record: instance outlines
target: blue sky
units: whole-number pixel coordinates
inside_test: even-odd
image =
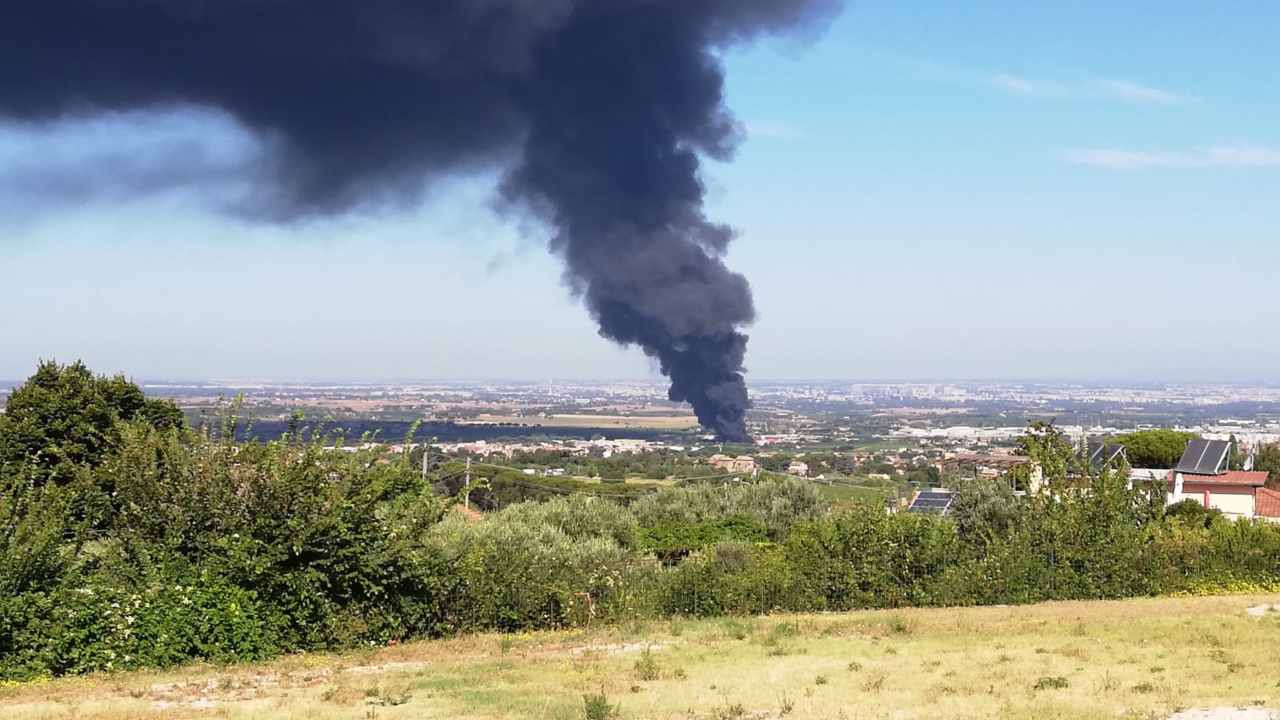
[[[1280,381],[1280,242],[1280,91],[1271,79],[1280,57],[1274,38],[1280,10],[1266,3],[1142,3],[966,4],[859,2],[814,42],[772,41],[727,54],[729,104],[747,131],[735,161],[706,165],[710,213],[741,231],[728,260],[753,281],[759,313],[747,361],[754,378],[1029,378]],[[258,142],[215,111],[189,110],[158,117],[142,114],[69,121],[51,128],[0,125],[0,377],[24,377],[39,357],[83,358],[96,367],[142,377],[403,378],[643,377],[657,374],[640,353],[605,343],[562,285],[540,229],[512,224],[490,210],[492,174],[460,179],[433,189],[420,208],[280,226],[254,224],[219,211]],[[125,164],[134,173],[176,153],[193,157],[192,177],[143,197],[115,197],[109,178]],[[30,168],[44,168],[64,200],[53,206]],[[88,157],[95,173],[69,177],[58,168],[82,167]]]

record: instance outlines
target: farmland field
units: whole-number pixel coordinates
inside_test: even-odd
[[[262,718],[267,720],[405,718],[704,718],[711,720],[762,718],[1026,719],[1163,718],[1182,708],[1275,706],[1280,703],[1276,666],[1280,613],[1247,614],[1246,609],[1277,598],[1234,595],[1215,597],[1048,603],[1035,606],[905,610],[708,620],[677,619],[567,632],[472,636],[333,655],[299,655],[262,665],[221,667],[199,665],[165,671],[71,678],[0,688],[0,717],[27,720],[73,718]]]
[[[692,415],[653,415],[557,414],[542,416],[526,416],[482,414],[464,424],[487,423],[550,428],[571,427],[603,428],[610,429],[648,429],[670,431],[678,431],[698,428],[697,418]]]

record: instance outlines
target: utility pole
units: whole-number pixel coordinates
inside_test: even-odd
[[[429,459],[432,443],[438,439],[434,437],[425,443],[422,465],[422,479],[425,481],[427,477],[429,465]]]
[[[471,480],[471,465],[472,461],[470,457],[467,457],[465,466],[464,483],[464,509],[469,509],[469,496]]]

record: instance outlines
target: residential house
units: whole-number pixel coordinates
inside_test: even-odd
[[[1127,451],[1124,445],[1116,443],[1106,443],[1100,440],[1090,440],[1086,449],[1088,462],[1091,469],[1097,472],[1107,469],[1113,469],[1120,466],[1122,462],[1127,462]]]
[[[1202,503],[1204,507],[1218,509],[1227,517],[1232,519],[1257,517],[1280,520],[1280,494],[1264,487],[1269,473],[1261,471],[1234,471],[1229,469],[1230,441],[1193,439],[1189,443],[1176,467],[1169,472],[1169,504],[1189,500]]]
[[[720,454],[715,454],[708,460],[713,467],[727,473],[753,474],[756,470],[756,464],[755,459],[751,456],[744,455],[736,457]]]

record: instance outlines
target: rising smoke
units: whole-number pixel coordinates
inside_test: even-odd
[[[837,0],[40,0],[0,16],[0,117],[38,123],[109,111],[205,106],[230,114],[270,147],[269,161],[254,170],[255,191],[238,211],[270,221],[342,213],[367,204],[414,203],[433,178],[497,164],[505,170],[500,193],[507,204],[533,213],[553,228],[552,250],[564,259],[569,287],[582,298],[606,339],[642,347],[671,379],[670,397],[691,403],[701,423],[727,440],[745,440],[744,326],[755,317],[749,284],[722,261],[733,231],[705,217],[699,155],[728,159],[737,139],[736,125],[723,105],[723,71],[716,52],[730,44],[819,22],[836,10]]]

